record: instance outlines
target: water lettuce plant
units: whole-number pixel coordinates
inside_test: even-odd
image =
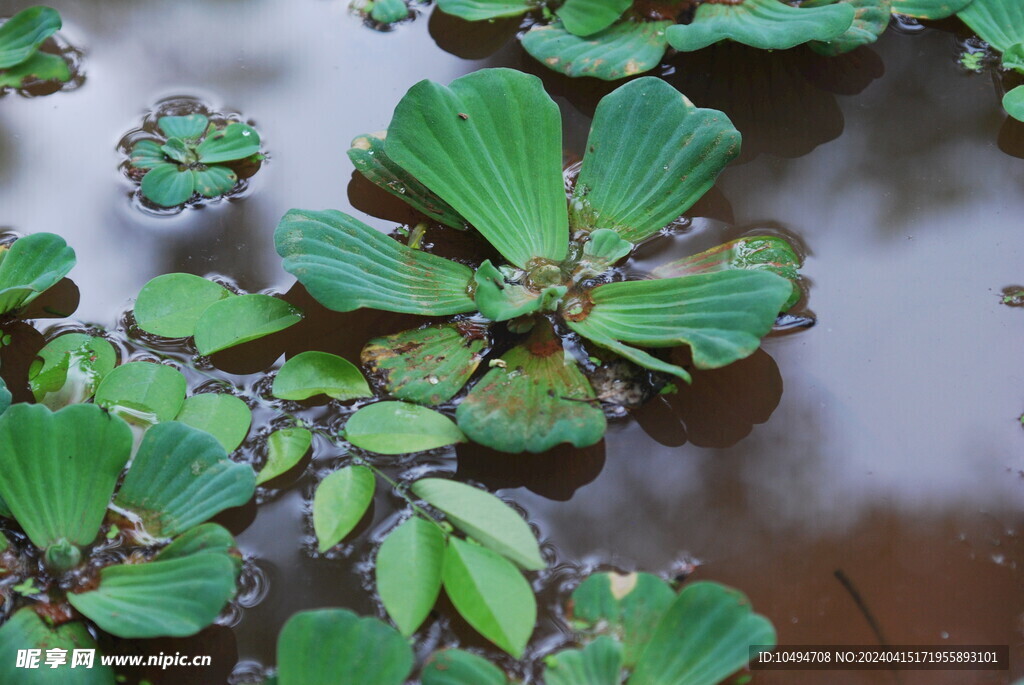
[[[386,27],[409,18],[412,14],[406,0],[353,0],[352,8],[370,21],[373,25]]]
[[[0,317],[14,316],[43,293],[55,285],[70,272],[76,262],[75,252],[61,237],[51,233],[39,233],[17,239],[12,244],[0,247]]]
[[[958,17],[994,49],[1000,53],[1000,65],[1002,69],[1024,74],[1024,5],[1014,0],[974,0],[958,12]],[[1024,121],[1024,86],[1019,85],[1005,93],[1002,101],[1003,107],[1011,116],[1020,121]]]
[[[60,56],[40,51],[42,44],[61,28],[63,22],[58,12],[52,8],[41,6],[34,6],[21,11],[0,25],[0,88],[20,88],[34,81],[53,81],[64,83],[72,79],[69,64]]]
[[[405,245],[338,211],[288,211],[275,232],[275,243],[287,269],[322,305],[339,312],[367,308],[455,319],[369,341],[362,359],[392,397],[428,406],[448,402],[468,383],[493,344],[495,332],[521,339],[490,363],[456,409],[458,428],[473,441],[507,452],[542,452],[564,441],[581,448],[602,439],[606,418],[582,368],[593,355],[578,347],[582,341],[593,353],[618,355],[638,365],[689,382],[690,372],[643,349],[688,346],[696,369],[719,368],[753,353],[781,310],[800,296],[797,285],[770,256],[779,252],[724,246],[675,269],[669,266],[641,281],[625,281],[615,266],[639,244],[685,213],[713,184],[724,166],[739,153],[740,136],[723,112],[698,108],[660,79],[644,78],[628,83],[603,99],[597,109],[581,170],[568,199],[564,191],[560,113],[536,77],[506,69],[486,69],[453,81],[449,88],[427,80],[415,85],[401,100],[386,134],[357,138],[356,151],[368,176],[441,223],[476,229],[505,260],[468,266]]]
[[[573,593],[570,611],[582,648],[562,650],[546,657],[542,683],[556,685],[717,685],[748,663],[750,645],[762,645],[768,650],[775,645],[775,632],[769,620],[752,612],[748,599],[737,591],[708,580],[685,585],[679,593],[667,582],[647,573],[598,573],[588,577]],[[336,674],[345,673],[348,682],[360,685],[402,685],[415,673],[415,654],[400,633],[375,618],[362,618],[344,609],[321,609],[296,613],[283,627],[277,643],[277,666],[276,685],[325,685],[338,682]],[[509,685],[513,682],[503,670],[480,655],[461,649],[445,648],[433,653],[417,674],[422,685]]]
[[[132,167],[145,170],[141,184],[142,196],[160,207],[174,207],[186,203],[197,194],[206,198],[213,198],[232,192],[240,179],[232,167],[243,162],[260,160],[260,138],[255,129],[243,123],[231,122],[220,128],[201,113],[181,116],[166,116],[159,119],[157,125],[165,139],[146,138],[138,141],[131,150],[130,163]]]
[[[25,682],[25,671],[16,668],[16,650],[71,645],[77,648],[97,648],[85,621],[112,635],[125,638],[192,635],[212,623],[235,592],[240,563],[231,534],[219,525],[205,522],[220,511],[247,502],[253,495],[255,478],[250,466],[232,463],[222,446],[209,434],[176,421],[162,423],[147,430],[134,456],[132,431],[123,420],[93,404],[75,404],[54,412],[42,405],[16,404],[0,415],[0,512],[10,523],[1,522],[0,591],[5,609],[14,605],[13,615],[0,628],[0,682]],[[85,670],[76,682],[104,685],[116,682],[109,668]]]

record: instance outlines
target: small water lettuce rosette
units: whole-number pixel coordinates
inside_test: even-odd
[[[396,24],[412,19],[418,15],[417,0],[353,0],[350,5],[352,11],[363,17],[367,25],[377,30],[386,31],[392,30]]]
[[[54,683],[49,669],[29,670],[16,667],[19,649],[96,649],[95,629],[123,638],[184,637],[210,626],[234,594],[241,561],[229,531],[207,521],[222,510],[245,503],[253,496],[255,477],[250,466],[232,462],[219,442],[210,434],[173,420],[148,429],[133,456],[133,432],[123,420],[94,404],[74,404],[55,412],[42,405],[16,404],[0,415],[0,621],[0,683]],[[61,682],[112,685],[116,678],[108,667],[75,670],[61,669]]]
[[[230,194],[238,188],[242,175],[251,176],[264,158],[260,153],[260,136],[254,128],[244,123],[232,121],[214,122],[205,114],[194,113],[185,115],[158,117],[156,130],[162,138],[143,138],[135,141],[130,148],[130,167],[142,176],[140,190],[143,198],[158,207],[167,208],[179,207],[197,198],[214,198]]]
[[[973,0],[958,13],[958,17],[972,29],[993,49],[999,53],[999,65],[1002,70],[1024,74],[1024,4],[1014,0]],[[1017,85],[1004,94],[1002,101],[1003,107],[1008,114],[1018,121],[1024,121],[1024,85]],[[1015,83],[1020,83],[1019,75]]]
[[[62,26],[61,17],[55,9],[43,6],[34,6],[23,10],[0,24],[0,92],[7,88],[20,89],[40,82],[68,83],[72,78],[72,69],[63,56],[42,51],[43,44],[50,40]]]
[[[688,345],[696,369],[716,369],[754,353],[780,312],[800,298],[796,270],[800,260],[782,240],[770,236],[751,238],[662,266],[646,280],[626,281],[615,267],[639,243],[656,234],[688,210],[713,184],[725,165],[740,152],[740,135],[723,112],[698,108],[661,79],[641,78],[619,88],[599,103],[578,178],[567,199],[562,170],[562,133],[559,109],[536,78],[510,69],[486,69],[455,80],[449,87],[423,80],[402,97],[386,134],[358,137],[353,155],[366,176],[441,222],[458,228],[473,227],[503,258],[498,264],[487,259],[473,268],[403,244],[338,211],[291,210],[282,219],[274,237],[285,266],[323,306],[342,312],[365,308],[435,317],[430,325],[371,340],[361,358],[392,398],[431,406],[450,402],[471,379],[500,331],[503,348],[457,406],[457,425],[471,440],[505,452],[543,452],[564,441],[580,448],[600,441],[606,429],[606,417],[582,367],[597,357],[622,357],[640,366],[690,382],[690,372],[648,350]],[[510,335],[518,344],[504,345]]]

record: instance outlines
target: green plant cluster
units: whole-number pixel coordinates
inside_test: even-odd
[[[396,400],[426,405],[446,404],[471,383],[455,414],[459,429],[471,440],[505,452],[541,452],[566,441],[580,448],[600,441],[607,427],[604,413],[581,365],[596,355],[622,357],[640,366],[690,382],[690,371],[643,349],[688,346],[696,369],[716,369],[753,354],[781,312],[799,299],[799,258],[783,240],[769,236],[752,237],[654,269],[649,280],[623,281],[616,267],[633,249],[682,215],[711,187],[724,166],[739,153],[740,135],[722,112],[697,108],[664,81],[645,77],[621,87],[600,102],[575,188],[567,199],[562,175],[560,115],[537,78],[507,69],[486,69],[454,81],[448,88],[426,80],[414,86],[399,104],[387,133],[356,138],[349,156],[367,178],[443,225],[477,230],[506,261],[485,260],[474,268],[401,244],[342,212],[293,210],[284,216],[274,237],[285,266],[323,306],[342,312],[365,308],[455,319],[371,340],[363,350],[363,362]],[[486,372],[473,383],[472,378],[499,336],[520,341],[487,362]],[[586,355],[572,349],[579,338],[590,347]]]
[[[161,140],[148,138],[137,141],[131,150],[130,163],[133,168],[145,170],[141,183],[141,193],[147,200],[161,207],[176,207],[197,197],[214,198],[231,192],[239,182],[239,176],[233,166],[261,161],[260,138],[256,130],[245,124],[234,122],[219,127],[202,114],[161,117],[156,124],[165,137]]]
[[[41,51],[41,46],[62,27],[62,21],[58,12],[50,7],[36,6],[21,11],[0,25],[0,90],[7,88],[21,88],[33,82],[40,81],[68,82],[72,75],[68,64],[62,56]]]

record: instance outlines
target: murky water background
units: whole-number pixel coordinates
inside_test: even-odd
[[[874,47],[833,62],[796,53],[769,56],[733,46],[671,61],[671,81],[699,105],[724,108],[744,134],[744,154],[699,207],[689,233],[644,246],[635,267],[647,267],[762,227],[791,234],[806,247],[814,328],[770,339],[762,352],[730,369],[698,376],[693,390],[669,403],[661,399],[613,426],[602,446],[539,456],[506,456],[470,447],[429,457],[428,465],[501,490],[534,520],[557,566],[535,583],[546,606],[533,648],[540,653],[563,642],[553,611],[581,571],[599,565],[684,573],[741,587],[777,626],[781,643],[876,643],[879,639],[836,572],[850,580],[890,644],[1010,644],[1015,663],[1024,657],[1022,502],[1024,495],[1024,433],[1016,417],[1024,410],[1024,313],[998,304],[1001,287],[1024,281],[1023,134],[1006,126],[990,76],[968,76],[955,64],[955,35],[932,28],[910,36],[891,31]],[[569,157],[581,153],[593,108],[608,84],[572,81],[541,70],[512,43],[487,57],[509,26],[475,27],[425,16],[386,35],[367,30],[341,0],[51,1],[65,19],[64,37],[84,51],[85,82],[78,90],[29,99],[10,94],[0,101],[0,226],[25,233],[53,230],[69,239],[80,259],[71,276],[82,292],[76,319],[114,329],[146,280],[169,271],[225,274],[246,290],[292,289],[272,246],[272,230],[288,208],[342,208],[384,230],[409,216],[400,206],[354,182],[344,152],[353,136],[384,128],[404,90],[424,77],[444,82],[482,66],[511,66],[539,73],[564,111]],[[307,475],[226,520],[249,556],[247,608],[237,609],[233,631],[220,626],[190,641],[160,641],[155,650],[216,654],[211,672],[178,673],[159,682],[223,684],[239,658],[238,674],[272,663],[278,628],[296,610],[343,605],[365,614],[377,611],[368,592],[373,542],[394,519],[396,499],[381,489],[371,522],[332,559],[313,558],[305,501],[319,473],[340,463],[341,452],[322,444]],[[118,141],[163,97],[191,96],[254,121],[270,157],[242,197],[165,217],[142,214],[129,198],[133,189],[119,171]],[[261,373],[285,350],[326,349],[354,358],[369,335],[400,330],[400,316],[327,315],[317,309],[300,330],[216,362],[250,398],[268,397]],[[754,683],[1008,683],[1007,673],[787,672],[757,674]],[[277,407],[263,399],[248,449],[257,461]],[[451,634],[478,646],[466,629],[441,621],[429,631],[424,650]],[[340,424],[337,410],[289,407]],[[415,463],[390,460],[390,472],[403,475]],[[11,15],[24,4],[0,0],[0,15]]]

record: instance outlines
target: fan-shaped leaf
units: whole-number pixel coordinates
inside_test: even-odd
[[[855,10],[855,20],[846,32],[828,42],[812,41],[808,46],[817,53],[828,56],[834,56],[851,51],[861,46],[874,43],[888,27],[892,13],[892,0],[838,0],[838,2],[851,5]],[[801,8],[821,7],[835,3],[836,0],[813,0],[801,4]]]
[[[168,162],[150,169],[143,178],[141,184],[141,192],[147,199],[160,206],[167,207],[174,207],[182,204],[193,198],[195,178],[191,171],[187,169],[181,170],[177,164]]]
[[[102,665],[100,659],[95,659],[93,668],[71,668],[67,666],[55,669],[44,667],[41,658],[40,669],[19,668],[17,658],[19,650],[40,649],[44,656],[49,649],[62,649],[69,655],[75,650],[96,650],[98,646],[83,622],[75,621],[51,628],[31,607],[25,607],[14,613],[0,628],[0,682],[21,685],[115,685],[115,674],[108,666]]]
[[[387,392],[399,399],[422,404],[436,405],[447,401],[456,395],[477,368],[490,343],[487,328],[467,320],[410,330],[369,341],[363,349],[361,356],[362,363],[373,373],[382,375]]]
[[[366,512],[373,500],[376,482],[373,472],[365,466],[354,465],[342,468],[332,473],[322,480],[315,492],[312,507],[314,529],[317,537],[320,551],[324,552],[339,543],[354,529]]]
[[[561,123],[558,107],[545,92],[540,78],[509,69],[485,69],[454,80],[448,88],[427,80],[414,85],[397,105],[386,143],[387,154],[457,210],[509,261],[523,268],[536,258],[558,261],[564,258],[568,245],[568,228],[562,177],[562,148]]]
[[[350,611],[339,609],[324,609],[298,613],[290,618],[279,634],[277,650],[278,670],[278,685],[402,685],[411,672],[413,665],[413,653],[407,642],[397,631],[376,619],[358,617]]]
[[[8,409],[0,418],[0,495],[32,542],[42,550],[64,541],[79,546],[90,544],[98,532],[116,483],[129,457],[132,445],[131,431],[124,422],[93,405],[73,405],[54,413],[42,405],[18,404]]]
[[[114,369],[103,378],[96,391],[96,403],[104,408],[140,418],[152,423],[174,419],[180,411],[185,399],[186,381],[183,375],[174,368],[153,362],[129,362]]]
[[[623,643],[623,666],[632,668],[652,636],[662,615],[675,600],[676,594],[666,582],[656,576],[645,573],[622,574],[609,572],[594,574],[585,579],[572,594],[572,617],[574,626],[585,631],[608,635]]]
[[[434,653],[424,667],[421,676],[422,685],[509,685],[509,679],[499,668],[480,656],[458,649],[444,649]]]
[[[1003,53],[1010,51],[1017,44],[1024,43],[1024,4],[1015,0],[975,0],[958,12],[958,17],[994,48]]]
[[[578,36],[589,36],[609,27],[633,4],[633,0],[567,0],[554,12],[562,21],[567,31]]]
[[[445,537],[437,524],[414,515],[396,528],[384,539],[377,554],[375,571],[378,593],[388,614],[405,637],[412,635],[428,616],[440,594],[445,543]]]
[[[156,555],[155,560],[165,560],[184,557],[199,554],[220,554],[229,556],[231,550],[235,548],[235,542],[230,532],[218,524],[210,523],[204,523],[189,530],[175,538],[168,546],[164,548]]]
[[[633,685],[715,685],[746,664],[750,657],[749,646],[754,645],[775,645],[776,637],[771,622],[764,617],[753,613],[749,601],[742,593],[711,582],[696,582],[684,588],[672,605],[665,611],[651,639],[642,653],[628,684]]]
[[[1024,121],[1024,86],[1019,86],[1007,92],[1003,98],[1002,103],[1005,110],[1014,118],[1020,121]]]
[[[291,210],[284,216],[275,233],[276,250],[284,259],[284,268],[298,279],[314,298],[330,309],[344,312],[364,307],[405,313],[443,315],[475,311],[475,305],[468,291],[473,272],[466,266],[405,246],[347,215],[333,210],[318,212]]]
[[[102,338],[79,333],[68,333],[53,339],[44,346],[28,370],[29,386],[36,400],[55,410],[67,405],[83,402],[93,395],[98,385],[117,363],[117,353],[111,344]]]
[[[634,247],[632,243],[620,237],[614,229],[601,228],[591,232],[587,241],[584,245],[582,258],[580,262],[580,270],[590,274],[597,275],[602,274],[617,262],[628,255]]]
[[[319,394],[324,394],[342,401],[368,397],[373,395],[365,379],[357,367],[343,358],[326,352],[307,351],[288,359],[277,374],[273,382],[272,392],[275,397],[287,400],[304,400]]]
[[[365,177],[380,188],[401,199],[425,215],[446,225],[460,230],[466,228],[466,221],[453,209],[404,169],[395,163],[386,153],[384,141],[387,131],[360,136],[352,141],[348,155],[358,171]]]
[[[0,314],[5,314],[23,307],[64,278],[76,263],[75,253],[60,236],[49,233],[38,233],[17,239],[8,249],[0,249]]]
[[[545,661],[544,681],[546,685],[620,685],[623,662],[623,649],[619,643],[609,637],[601,636],[582,649],[578,650],[565,650],[548,657]]]
[[[582,336],[593,339],[599,344],[609,338],[627,343],[655,347],[666,347],[685,344],[691,347],[694,364],[701,369],[719,368],[750,355],[759,347],[760,339],[769,332],[779,312],[792,293],[792,283],[775,274],[765,271],[728,270],[712,273],[660,280],[612,283],[600,286],[590,292],[593,305],[582,320],[568,321],[570,327]]]
[[[87,592],[68,595],[68,601],[79,611],[108,633],[123,638],[181,637],[193,635],[211,624],[235,592],[235,565],[225,554],[201,553],[181,557],[136,564],[115,565],[101,569],[99,587]]]
[[[637,242],[659,231],[686,211],[711,188],[721,171],[740,152],[740,135],[726,115],[716,110],[696,108],[680,93],[661,79],[644,77],[622,86],[601,100],[596,112],[583,164],[574,190],[571,210],[573,228],[610,228],[627,240]]]
[[[518,16],[524,14],[530,10],[533,5],[527,0],[438,0],[438,6],[442,12],[456,16],[468,21],[478,21],[506,17]]]
[[[974,0],[892,0],[892,13],[921,19],[936,20],[945,18],[957,13]]]
[[[205,393],[187,398],[175,420],[208,433],[217,439],[227,452],[232,452],[243,442],[249,430],[252,420],[252,412],[244,401],[235,396],[221,393]]]
[[[767,270],[787,279],[792,283],[793,290],[782,311],[788,310],[798,301],[802,293],[799,285],[801,278],[799,271],[803,260],[790,243],[779,236],[748,236],[715,247],[700,253],[664,264],[654,269],[650,274],[656,278],[673,278],[696,274],[716,272],[728,269]]]
[[[521,516],[496,496],[472,486],[446,479],[427,478],[416,481],[411,488],[414,494],[445,514],[451,523],[481,544],[505,557],[527,570],[540,570],[547,566],[541,555],[537,541],[531,529]]]
[[[172,160],[182,164],[186,164],[193,160],[189,159],[191,153],[188,147],[184,141],[178,138],[171,138],[161,147],[161,151]]]
[[[260,148],[260,137],[256,130],[247,125],[239,123],[231,123],[222,129],[211,132],[196,148],[200,163],[211,164],[241,160],[258,153]]]
[[[363,449],[381,454],[402,454],[427,450],[465,441],[465,437],[452,420],[437,411],[418,405],[394,401],[375,403],[362,408],[352,415],[345,427],[345,438],[354,445]]]
[[[743,0],[737,4],[702,3],[697,9],[692,23],[669,27],[666,34],[670,45],[680,51],[694,51],[723,40],[730,39],[760,49],[786,49],[811,41],[829,41],[840,36],[852,26],[855,13],[854,8],[846,3],[808,9],[794,7],[777,0]]]
[[[312,443],[312,435],[308,429],[294,427],[275,431],[268,437],[268,457],[266,463],[257,476],[256,484],[260,485],[287,472],[299,462],[310,448]]]
[[[195,332],[196,325],[203,311],[214,303],[232,296],[231,292],[215,282],[188,273],[171,273],[155,277],[144,285],[140,291],[134,309],[136,324],[144,331],[167,338],[191,337]]]
[[[167,163],[166,156],[161,148],[161,144],[155,140],[149,139],[144,139],[137,142],[132,149],[130,160],[131,165],[136,168],[150,169]]]
[[[22,88],[33,82],[52,82],[67,83],[71,78],[70,67],[63,57],[48,53],[38,52],[20,64],[0,71],[0,87]]]
[[[184,141],[195,142],[199,140],[206,131],[209,124],[208,118],[200,113],[180,116],[166,116],[159,119],[157,124],[161,131],[169,138],[177,138]]]
[[[279,298],[261,294],[246,294],[220,300],[212,304],[203,311],[196,323],[194,336],[196,347],[200,354],[207,355],[281,331],[301,321],[304,315],[300,309]]]
[[[451,538],[445,552],[443,575],[443,585],[446,593],[459,613],[477,632],[514,657],[520,658],[533,631],[536,618],[536,601],[529,584],[511,563],[493,551],[456,538]]]
[[[571,77],[589,76],[611,81],[649,71],[659,64],[667,48],[666,29],[672,25],[672,21],[649,21],[629,20],[619,22],[604,30],[584,38],[570,33],[559,20],[549,25],[536,24],[522,36],[522,45],[527,52],[550,68]]]
[[[41,6],[35,6],[20,11],[0,26],[0,69],[7,69],[23,63],[35,54],[44,41],[62,27],[60,14],[52,8]]]
[[[215,165],[200,169],[193,169],[195,191],[207,198],[213,198],[230,192],[238,182],[238,176],[233,170],[224,166]]]
[[[574,359],[554,336],[549,326],[538,324],[530,340],[526,344],[515,347],[500,358],[503,364],[495,365],[470,391],[455,413],[460,428],[475,442],[506,452],[542,452],[564,441],[581,448],[598,442],[605,432],[606,420],[603,411],[593,403],[594,393],[587,379],[578,368]]]
[[[250,466],[232,462],[219,442],[211,434],[172,420],[148,429],[114,503],[139,516],[147,531],[154,536],[173,537],[207,520],[224,509],[244,504],[253,496],[255,485],[255,476]]]

